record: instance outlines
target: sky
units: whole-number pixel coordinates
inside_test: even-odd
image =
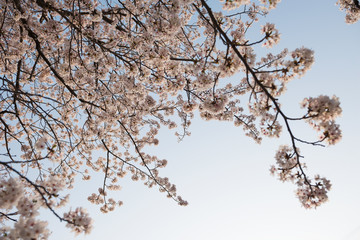
[[[284,0],[264,20],[274,23],[282,35],[280,43],[272,52],[279,52],[284,48],[294,49],[303,46],[313,49],[315,53],[315,62],[311,70],[302,78],[293,80],[288,86],[288,91],[280,99],[286,112],[295,116],[301,115],[299,103],[303,98],[322,94],[335,95],[340,98],[343,113],[339,121],[343,134],[343,140],[334,146],[324,148],[318,147],[300,146],[308,167],[309,174],[319,174],[332,180],[333,187],[329,194],[329,201],[315,210],[305,210],[295,196],[295,186],[290,183],[282,183],[269,174],[269,168],[275,161],[274,156],[279,145],[288,143],[289,139],[285,132],[280,139],[265,139],[260,146],[243,134],[242,128],[236,128],[233,124],[214,121],[206,122],[196,117],[190,129],[193,134],[179,143],[173,133],[168,131],[161,131],[159,138],[159,146],[149,149],[150,152],[168,160],[167,168],[161,170],[161,175],[169,177],[171,181],[177,185],[178,193],[190,203],[187,207],[179,206],[156,189],[149,189],[140,182],[133,182],[126,178],[120,183],[124,188],[113,196],[125,202],[123,206],[108,214],[103,214],[86,200],[87,196],[99,188],[100,182],[78,182],[73,191],[70,204],[74,208],[79,205],[87,208],[94,221],[94,229],[90,235],[79,235],[78,239],[175,240],[185,239],[190,240],[240,239],[251,240],[314,240],[360,240],[360,158],[358,153],[360,132],[359,119],[359,97],[360,81],[359,77],[360,57],[360,23],[349,25],[344,22],[345,14],[334,5],[336,1],[314,0],[295,1],[291,0]],[[49,226],[53,233],[50,239],[74,239],[73,235],[54,217],[48,214]],[[314,132],[306,125],[292,125],[297,136],[312,137]]]

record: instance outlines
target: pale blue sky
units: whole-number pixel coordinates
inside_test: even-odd
[[[87,196],[98,188],[102,182],[89,182],[79,183],[74,190],[72,200],[73,207],[81,205],[87,207],[95,222],[92,234],[78,239],[175,240],[202,240],[229,239],[262,240],[353,240],[360,239],[360,158],[358,152],[360,135],[358,93],[360,86],[359,72],[360,62],[360,24],[348,25],[344,22],[344,13],[340,12],[334,1],[319,0],[315,1],[307,0],[299,1],[285,0],[266,17],[266,21],[275,23],[282,35],[280,43],[273,51],[277,52],[286,47],[292,49],[303,46],[309,47],[315,51],[315,63],[312,68],[303,78],[295,80],[288,85],[288,91],[280,100],[289,113],[301,115],[299,103],[304,97],[315,96],[321,94],[336,95],[340,97],[343,115],[339,121],[343,132],[343,140],[338,144],[329,148],[309,147],[301,147],[311,173],[318,173],[331,179],[333,188],[329,195],[330,201],[315,210],[304,210],[294,195],[295,185],[280,182],[269,174],[269,166],[274,163],[274,155],[279,145],[288,143],[288,138],[285,132],[279,140],[266,140],[260,145],[255,144],[252,140],[244,136],[241,128],[236,128],[232,124],[213,121],[208,123],[195,118],[191,129],[192,135],[179,144],[174,135],[168,131],[161,132],[159,147],[151,149],[152,153],[168,160],[170,164],[162,171],[161,176],[168,176],[177,186],[179,194],[189,201],[189,206],[181,207],[154,189],[149,190],[139,182],[132,182],[125,178],[122,184],[123,190],[116,193],[116,197],[124,201],[124,206],[109,214],[102,214],[86,200]],[[48,217],[52,219],[50,227],[53,231],[52,239],[72,239],[73,235],[52,217]],[[301,136],[312,136],[312,130],[305,125],[300,124],[293,129]]]

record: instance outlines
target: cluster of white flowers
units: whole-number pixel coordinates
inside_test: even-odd
[[[279,174],[278,174],[281,181],[290,181],[294,179],[294,177],[291,173],[293,169],[297,166],[298,162],[296,154],[294,153],[292,148],[288,146],[284,145],[281,145],[275,155],[276,162],[279,168]],[[270,168],[273,169],[273,168],[274,167]]]
[[[208,90],[209,88],[213,87],[214,83],[214,79],[212,77],[205,74],[200,74],[197,79],[197,80],[193,82],[193,84],[194,88],[198,91]]]
[[[296,194],[302,204],[305,208],[315,208],[319,206],[328,200],[328,197],[327,192],[331,189],[331,185],[330,181],[317,175],[314,179],[316,183],[312,185],[306,184],[301,180],[297,182],[298,188],[296,192]]]
[[[281,181],[289,181],[295,183],[297,186],[296,195],[304,208],[315,208],[326,202],[328,198],[327,192],[331,189],[331,185],[330,181],[325,178],[321,177],[317,175],[313,178],[314,183],[312,183],[312,179],[309,179],[304,173],[305,165],[300,163],[299,160],[300,154],[299,149],[293,150],[293,148],[288,146],[280,146],[280,147],[276,154],[275,158],[278,166],[271,166],[270,170],[270,174],[278,176]]]
[[[321,140],[323,139],[327,140],[326,141],[329,145],[333,145],[337,143],[341,140],[342,136],[342,132],[340,128],[339,124],[337,124],[333,121],[324,121],[326,122],[321,122],[313,128],[322,133],[319,137]]]
[[[280,41],[280,35],[274,24],[270,23],[266,23],[263,27],[262,25],[261,31],[264,35],[265,33],[265,41],[262,46],[269,47],[267,48],[271,48],[275,45]]]
[[[308,112],[306,116],[311,118],[307,119],[308,123],[314,127],[314,129],[321,132],[320,140],[326,140],[330,144],[334,144],[338,142],[341,138],[341,131],[338,124],[336,124],[334,120],[341,115],[342,111],[339,100],[335,95],[331,98],[328,96],[321,95],[315,98],[309,97],[310,98],[305,98],[301,104],[301,108],[306,108]]]
[[[303,75],[306,71],[308,71],[314,62],[314,51],[310,49],[303,47],[295,49],[291,54],[292,60],[285,63],[287,69],[291,69],[295,75],[299,75],[299,76]]]
[[[198,106],[197,105],[196,103],[184,103],[183,107],[183,111],[186,113],[190,113],[196,110]]]
[[[71,211],[64,213],[64,219],[68,221],[70,221],[65,225],[69,228],[76,234],[82,233],[89,234],[92,228],[92,220],[89,216],[85,209],[84,209],[80,207],[78,208],[77,208],[73,211],[69,210]]]
[[[107,193],[103,188],[99,188],[98,190],[99,194],[94,194],[96,193],[91,194],[88,198],[88,201],[92,203],[97,205],[101,204],[100,211],[103,213],[107,213],[110,211],[114,211],[116,206],[122,206],[123,202],[121,201],[116,202],[113,198],[106,199]],[[120,190],[120,186],[116,186],[119,188],[115,189],[110,187],[107,188],[110,190]]]
[[[7,225],[0,227],[0,239],[47,239],[49,235],[49,231],[47,228],[47,222],[36,219],[34,218],[39,215],[38,209],[40,208],[40,202],[36,198],[25,195],[24,190],[23,183],[18,179],[11,178],[7,179],[2,179],[0,183],[0,209],[5,210],[4,214],[5,214],[16,209],[15,211],[19,216],[19,218],[15,224],[11,227]],[[5,219],[1,219],[2,222]]]
[[[251,3],[251,1],[249,0],[220,0],[220,2],[224,2],[223,5],[223,9],[226,10],[232,10],[238,8],[243,5],[247,5]]]
[[[58,175],[51,175],[48,177],[49,178],[40,182],[42,182],[42,186],[46,189],[47,193],[51,194],[52,195],[58,195],[58,193],[64,189],[66,185],[66,182]]]
[[[21,187],[21,183],[20,183],[13,178],[8,178],[10,179],[1,179],[0,182],[0,208],[3,209],[10,209],[14,207],[18,202],[23,195],[23,187]]]
[[[226,10],[232,10],[244,5],[248,5],[252,2],[249,0],[220,0],[220,2],[224,2],[223,5],[223,9]],[[276,8],[277,4],[281,2],[281,0],[259,0],[263,5],[262,7],[267,10],[270,10]]]
[[[306,166],[300,162],[301,155],[299,150],[295,145],[296,138],[293,138],[293,146],[281,146],[277,152],[275,157],[277,166],[271,166],[270,171],[272,175],[277,175],[281,181],[290,181],[296,184],[298,187],[296,194],[304,208],[311,208],[316,207],[327,201],[328,197],[327,194],[331,187],[330,181],[323,177],[315,176],[313,180],[308,177],[305,173]],[[334,96],[331,98],[327,96],[321,95],[315,98],[310,97],[303,100],[301,107],[307,109],[307,113],[302,118],[315,128],[314,129],[321,132],[320,140],[315,142],[308,142],[302,141],[302,143],[317,144],[320,142],[325,141],[330,145],[337,143],[341,138],[341,131],[338,124],[335,123],[335,119],[341,115],[341,111],[339,99]]]
[[[199,107],[200,111],[206,111],[210,113],[215,114],[219,113],[225,110],[224,108],[225,106],[228,102],[228,98],[225,96],[219,96],[212,99],[206,99]]]
[[[301,104],[301,107],[307,109],[308,113],[312,118],[314,120],[323,122],[326,121],[333,120],[340,116],[342,112],[340,105],[339,98],[335,96],[330,97],[325,95],[320,95],[319,97],[313,98],[314,97],[305,98]]]
[[[25,217],[20,217],[18,221],[14,224],[14,228],[7,234],[4,237],[4,239],[25,239],[48,239],[48,238],[50,234],[49,230],[47,228],[47,222],[38,220],[30,217],[31,218]]]
[[[237,28],[231,31],[230,34],[233,40],[233,42],[239,45],[244,45],[246,44],[245,31],[246,30],[245,25],[243,22],[239,22]]]
[[[274,120],[270,123],[269,124],[269,120],[273,119],[273,116],[270,116],[272,117],[262,119],[260,125],[261,131],[264,136],[271,137],[279,137],[282,131],[282,127],[278,121],[274,121]]]
[[[19,214],[25,217],[33,217],[38,215],[38,210],[40,207],[41,202],[35,199],[31,199],[26,197],[22,197],[19,201],[16,207],[18,211]]]
[[[261,3],[265,5],[268,5],[268,9],[270,9],[268,10],[276,8],[277,4],[281,2],[281,0],[260,0]]]
[[[345,21],[350,24],[352,24],[360,20],[360,5],[358,0],[338,0],[337,3],[338,6],[339,4],[340,9],[346,12],[346,14]]]

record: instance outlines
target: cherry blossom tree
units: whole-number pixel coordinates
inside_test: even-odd
[[[160,128],[177,129],[175,133],[180,140],[189,134],[191,119],[197,115],[206,120],[231,121],[259,144],[263,137],[279,137],[283,129],[289,137],[289,145],[280,146],[275,155],[276,162],[269,170],[282,181],[290,181],[297,186],[297,196],[304,207],[311,208],[326,202],[331,185],[329,180],[321,176],[308,177],[299,147],[303,144],[318,146],[333,145],[341,139],[341,131],[335,120],[341,113],[339,99],[335,96],[308,97],[300,104],[304,112],[302,116],[289,116],[283,111],[279,98],[285,91],[288,82],[306,73],[314,62],[314,51],[304,47],[273,53],[260,57],[255,54],[255,46],[270,48],[279,42],[280,35],[274,24],[264,23],[260,29],[262,37],[252,41],[248,36],[248,29],[256,27],[258,21],[281,1],[222,0],[222,11],[214,11],[206,0],[124,0],[120,1],[72,0],[0,0],[0,76],[2,84],[0,90],[0,140],[3,146],[0,153],[0,205],[1,239],[46,239],[49,235],[46,221],[39,219],[39,208],[47,209],[75,233],[89,233],[92,227],[92,219],[81,206],[60,215],[59,208],[65,208],[69,197],[62,192],[73,187],[75,178],[81,177],[86,182],[96,171],[104,175],[98,191],[87,197],[89,201],[100,206],[100,210],[105,213],[113,210],[123,202],[108,195],[113,191],[120,190],[119,180],[128,174],[134,182],[140,180],[149,188],[156,187],[180,205],[188,204],[177,192],[176,186],[159,173],[168,161],[145,153],[145,147],[160,144],[156,137]],[[305,121],[320,134],[317,140],[299,139],[291,126],[294,121]],[[353,24],[360,18],[359,1],[339,0],[338,5],[347,12],[346,21]],[[101,152],[101,157],[95,157],[94,151]]]

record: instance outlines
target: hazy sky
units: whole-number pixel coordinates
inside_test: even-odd
[[[287,144],[289,140],[285,132],[279,140],[264,140],[260,146],[245,136],[241,128],[235,128],[233,124],[213,121],[205,122],[197,118],[193,122],[191,129],[192,135],[179,144],[173,133],[168,131],[161,132],[159,147],[152,148],[150,152],[168,160],[168,166],[161,171],[161,175],[169,177],[171,181],[177,185],[178,193],[189,202],[189,206],[181,207],[154,188],[149,190],[140,182],[132,182],[127,179],[122,183],[123,189],[115,194],[117,198],[123,200],[124,205],[113,212],[105,215],[87,201],[87,196],[98,188],[101,183],[87,182],[78,184],[73,191],[72,206],[86,206],[95,221],[92,234],[78,239],[173,240],[211,240],[224,239],[259,240],[356,240],[360,239],[360,158],[358,154],[360,130],[359,124],[360,56],[360,24],[346,25],[344,19],[345,15],[335,5],[335,1],[315,0],[285,0],[266,17],[266,21],[275,23],[282,35],[280,43],[272,52],[278,52],[286,47],[290,50],[303,46],[314,49],[316,61],[312,68],[303,78],[295,80],[288,85],[288,91],[280,100],[288,113],[300,116],[299,102],[305,97],[326,94],[340,97],[343,115],[339,121],[343,132],[343,140],[337,145],[325,148],[300,146],[308,166],[310,174],[318,173],[332,180],[333,187],[329,195],[329,202],[315,210],[304,210],[294,195],[295,186],[288,183],[282,183],[269,174],[269,166],[275,162],[274,155],[280,144]],[[50,229],[54,231],[51,239],[72,239],[74,235],[65,228],[63,223],[57,223],[57,219],[49,215],[51,221]],[[312,137],[312,130],[305,125],[294,126],[295,131],[299,136]]]

